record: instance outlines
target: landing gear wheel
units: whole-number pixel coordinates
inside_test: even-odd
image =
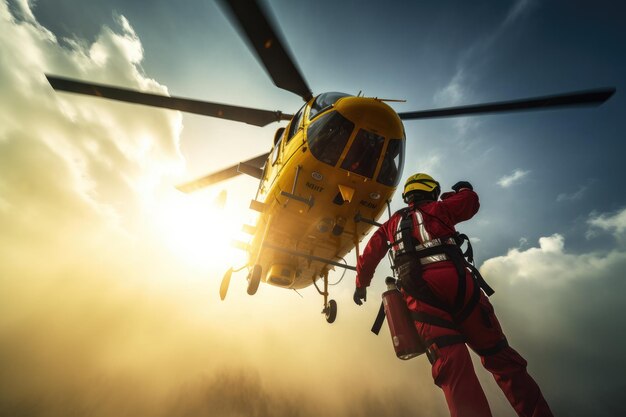
[[[233,268],[229,268],[224,275],[220,286],[220,297],[222,301],[225,299],[228,289],[231,277],[233,270]]]
[[[325,317],[327,322],[329,323],[333,323],[335,321],[337,313],[337,304],[335,300],[331,299],[328,303],[324,310]]]
[[[250,272],[249,271],[248,280],[247,293],[250,295],[254,295],[257,291],[259,286],[261,275],[261,265],[255,264]]]

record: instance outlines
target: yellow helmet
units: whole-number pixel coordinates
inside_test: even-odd
[[[427,174],[422,173],[418,173],[411,176],[406,180],[402,196],[405,202],[409,201],[408,197],[410,193],[414,192],[418,192],[431,193],[434,200],[438,199],[440,191],[440,187],[439,183]]]

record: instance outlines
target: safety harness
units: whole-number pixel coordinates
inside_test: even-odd
[[[449,313],[453,317],[452,321],[422,312],[410,312],[413,320],[435,326],[457,330],[462,322],[467,319],[479,302],[481,288],[490,297],[495,291],[489,286],[473,263],[473,250],[467,235],[456,232],[450,236],[419,241],[414,236],[414,228],[413,215],[417,215],[417,226],[421,237],[429,236],[423,224],[423,213],[418,207],[412,208],[408,207],[401,210],[402,217],[394,237],[394,241],[389,244],[392,254],[394,266],[398,277],[398,286],[417,300]],[[455,266],[458,277],[457,293],[452,307],[440,300],[422,278],[423,265],[450,260]],[[436,350],[450,345],[467,342],[463,335],[447,335],[424,341],[429,348],[426,353],[432,364],[438,356]],[[474,280],[473,293],[466,304],[466,273],[468,269]],[[378,335],[385,317],[382,305],[371,331]],[[467,241],[467,248],[463,253],[462,246]],[[498,347],[498,351],[506,346]]]

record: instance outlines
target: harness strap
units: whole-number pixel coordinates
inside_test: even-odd
[[[386,315],[385,316],[384,305],[382,301],[378,312],[375,320],[373,325],[370,331],[376,335],[378,335],[384,322]]]
[[[410,311],[412,319],[415,321],[428,324],[439,327],[457,330],[458,328],[454,322],[432,315],[426,313],[420,312]]]
[[[415,256],[423,258],[435,255],[444,255],[454,264],[458,278],[457,290],[451,312],[454,315],[458,315],[468,307],[465,304],[465,300],[467,288],[466,279],[466,262],[458,246],[446,243],[437,246],[429,247],[416,251]],[[423,301],[437,308],[442,308],[442,303],[437,301],[433,304],[432,299],[437,297],[433,296],[423,300]],[[443,305],[443,310],[450,312],[450,307]],[[423,296],[419,297],[415,297],[422,301]]]
[[[475,351],[476,353],[481,356],[489,356],[494,355],[498,353],[509,346],[508,342],[506,338],[504,338],[491,348],[477,350],[476,348]]]
[[[467,259],[469,263],[473,264],[474,261],[473,256],[473,249],[470,241],[468,235],[456,232],[458,233],[455,236],[455,240],[457,244],[460,248],[464,242],[467,242],[467,249],[463,252],[463,256]]]
[[[413,242],[412,233],[413,225],[412,212],[408,209],[404,209],[404,211],[402,214],[402,219],[399,224],[400,228],[399,232],[400,238],[396,242],[400,243],[405,254],[406,253],[411,253],[411,254],[415,252],[415,246]]]
[[[429,340],[424,343],[428,346],[426,353],[430,363],[433,364],[439,357],[439,349],[449,346],[457,344],[465,343],[466,341],[465,337],[459,334],[454,335],[448,335],[442,336]]]
[[[465,261],[462,256],[460,249],[455,248],[452,250],[449,248],[444,248],[452,260],[457,272],[458,280],[457,292],[455,298],[453,310],[455,315],[460,314],[464,307],[464,303],[467,290],[466,276]]]
[[[406,280],[399,279],[398,282],[398,286],[413,297],[421,302],[429,305],[432,307],[443,311],[449,313],[449,306],[444,302],[437,298],[430,288],[426,284],[418,285],[412,279]]]
[[[489,286],[482,276],[479,271],[475,266],[471,264],[467,264],[466,266],[470,269],[473,276],[475,280],[479,287],[483,289],[487,296],[489,296],[493,295],[495,291]]]
[[[454,318],[457,323],[461,323],[467,319],[474,309],[478,303],[480,298],[480,290],[478,285],[474,285],[473,293],[470,299],[466,305],[462,309]]]
[[[410,314],[413,320],[419,322],[429,324],[434,326],[456,330],[458,329],[458,326],[452,321],[447,320],[433,315],[422,312],[410,311]],[[384,309],[384,305],[381,301],[380,307],[372,327],[371,332],[378,335],[386,318]]]

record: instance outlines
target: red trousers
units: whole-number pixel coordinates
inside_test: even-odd
[[[483,366],[490,372],[508,400],[519,416],[528,417],[553,416],[537,384],[527,372],[526,368],[527,362],[513,349],[509,347],[489,300],[481,291],[479,302],[467,319],[462,322],[458,329],[451,329],[415,321],[419,335],[425,340],[432,340],[442,336],[461,335],[465,337],[467,345],[480,355]],[[492,416],[487,400],[476,376],[466,344],[460,343],[438,348],[435,343],[432,347],[436,357],[432,367],[432,374],[435,384],[442,388],[452,417],[488,417]],[[456,270],[450,262],[441,262],[424,267],[423,278],[437,298],[449,305],[453,305],[459,280]],[[405,299],[410,310],[424,313],[447,320],[452,321],[451,315],[447,312],[415,299],[406,293]],[[469,302],[475,283],[468,272],[466,279],[467,288],[465,302]]]

